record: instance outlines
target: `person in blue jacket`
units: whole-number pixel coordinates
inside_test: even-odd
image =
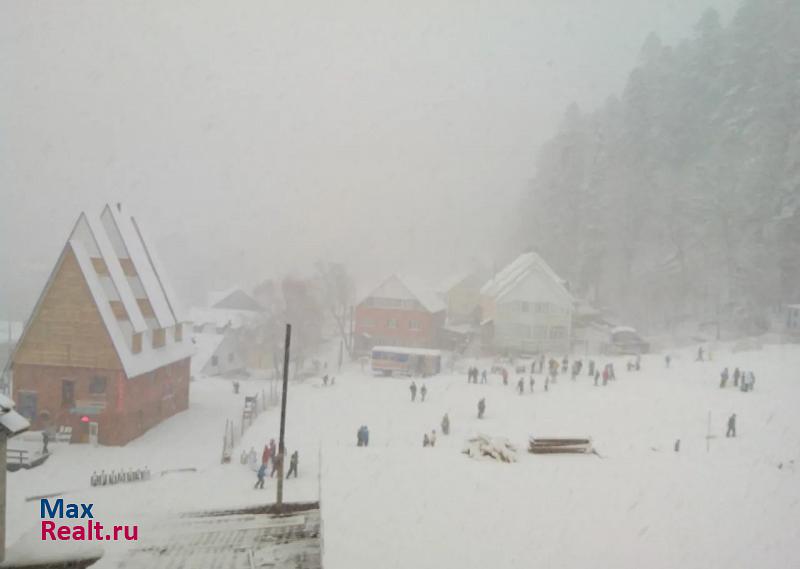
[[[263,489],[264,487],[265,475],[266,477],[267,463],[262,463],[257,473],[257,481],[253,489]]]

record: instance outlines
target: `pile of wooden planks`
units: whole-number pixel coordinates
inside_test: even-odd
[[[535,454],[550,454],[557,453],[584,454],[593,453],[594,451],[590,438],[541,438],[529,437],[529,452]]]

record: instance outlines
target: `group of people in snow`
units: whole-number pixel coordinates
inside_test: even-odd
[[[628,360],[627,364],[627,371],[641,371],[641,355],[637,355],[634,360]]]
[[[411,402],[415,402],[418,389],[415,381],[413,381],[409,387],[411,394]],[[424,402],[427,394],[427,386],[423,383],[419,389],[420,399],[421,402]]]
[[[261,463],[256,472],[257,480],[254,489],[263,489],[268,469],[270,479],[274,476],[278,470],[282,466],[283,458],[278,451],[276,444],[275,439],[270,439],[269,443],[265,444],[264,450],[262,452]],[[290,478],[293,473],[296,479],[298,475],[299,459],[299,453],[296,449],[290,456],[290,464],[289,469],[286,475],[286,479]],[[257,461],[257,455],[255,450],[252,446],[246,458],[247,463],[253,466]]]
[[[365,425],[361,425],[357,431],[357,446],[362,447],[368,446],[369,442],[369,428]]]
[[[479,383],[479,374],[480,376],[480,383],[484,384],[488,383],[488,377],[487,372],[485,369],[481,371],[476,367],[470,367],[468,370],[468,383],[472,383],[476,384]]]
[[[741,371],[737,366],[732,374],[733,380],[733,387],[738,388],[743,392],[753,391],[756,378],[752,371]],[[720,375],[720,388],[725,388],[731,376],[727,367],[723,369]]]
[[[423,439],[423,447],[431,447],[435,446],[436,438],[436,430],[432,430],[429,434],[425,432]]]

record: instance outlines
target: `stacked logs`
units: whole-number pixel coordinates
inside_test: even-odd
[[[593,453],[593,447],[590,438],[540,438],[530,437],[528,452],[535,454],[550,454],[557,453],[582,454]]]

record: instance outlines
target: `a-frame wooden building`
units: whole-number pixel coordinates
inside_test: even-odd
[[[124,445],[166,418],[188,407],[192,345],[183,329],[183,320],[159,262],[148,245],[137,222],[118,204],[106,207],[98,217],[81,213],[27,323],[10,361],[14,399],[19,412],[30,420],[35,428],[72,427],[72,442],[87,442],[96,435],[100,444]]]

